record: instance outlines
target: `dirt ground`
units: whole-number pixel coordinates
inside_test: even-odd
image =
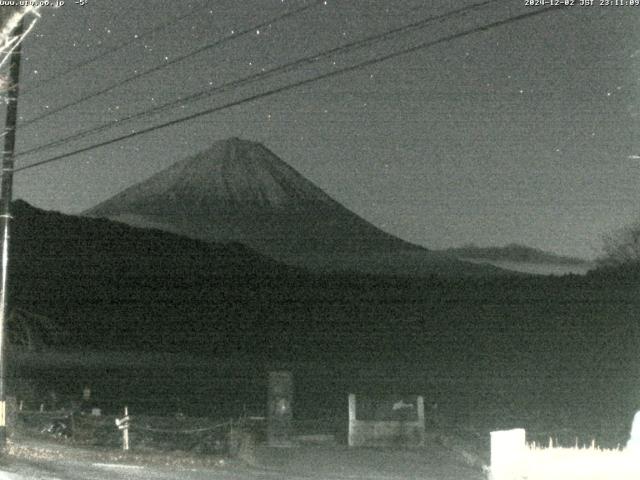
[[[357,479],[386,480],[417,479],[428,480],[477,480],[486,478],[481,469],[468,464],[454,453],[439,445],[409,450],[386,448],[351,448],[341,445],[301,446],[287,448],[279,448],[257,447],[255,465],[263,470],[281,473],[283,478],[303,478],[328,480]]]
[[[261,444],[255,446],[240,459],[229,459],[206,456],[198,457],[177,452],[161,455],[138,454],[133,452],[127,454],[114,450],[81,448],[57,443],[22,439],[13,442],[5,459],[7,465],[5,471],[13,472],[13,478],[50,478],[40,472],[56,471],[56,478],[67,478],[63,472],[67,470],[75,472],[73,479],[85,469],[89,478],[131,478],[132,468],[136,468],[136,478],[179,478],[183,480],[204,478],[246,480],[271,479],[344,480],[398,480],[411,479],[434,480],[479,480],[487,478],[479,465],[470,465],[468,459],[440,444],[407,450],[392,448],[350,448],[341,444],[295,445],[290,447],[274,448]],[[103,469],[104,465],[112,465],[110,469]]]

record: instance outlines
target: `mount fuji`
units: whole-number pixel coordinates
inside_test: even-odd
[[[235,138],[215,142],[210,148],[196,155],[182,160],[86,211],[82,215],[105,218],[138,227],[159,229],[201,240],[217,242],[240,242],[263,254],[285,263],[318,272],[339,271],[402,275],[475,275],[494,274],[500,270],[484,265],[474,265],[402,240],[381,230],[343,206],[261,144]]]

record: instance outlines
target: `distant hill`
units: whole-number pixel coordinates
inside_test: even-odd
[[[222,245],[190,239],[158,230],[141,229],[103,219],[93,219],[43,211],[15,201],[11,248],[10,304],[48,318],[68,335],[62,348],[202,354],[220,360],[245,360],[261,373],[271,361],[314,360],[318,362],[377,362],[389,365],[389,375],[408,386],[402,368],[393,368],[393,362],[404,362],[452,378],[483,379],[486,372],[499,372],[502,378],[529,378],[533,373],[574,382],[558,384],[575,397],[575,387],[593,384],[578,380],[577,371],[585,371],[589,380],[597,370],[607,381],[602,385],[610,391],[610,378],[627,378],[636,370],[637,338],[631,334],[640,312],[636,277],[625,280],[599,275],[561,277],[505,276],[455,278],[434,276],[418,278],[364,274],[314,274],[282,265],[238,244]],[[74,384],[76,374],[88,375],[87,370],[44,372],[51,383]],[[110,389],[113,370],[106,366],[89,370]],[[309,391],[308,377],[297,377],[297,389]],[[387,390],[386,376],[378,378],[381,391]],[[227,368],[231,375],[244,374]],[[349,391],[359,386],[350,382]],[[622,377],[617,370],[627,368]],[[161,367],[155,373],[165,375]]]
[[[302,273],[292,267],[284,266],[237,243],[224,245],[198,241],[162,231],[136,228],[102,219],[92,219],[39,210],[22,201],[13,202],[13,221],[10,264],[11,300],[13,304],[57,321],[74,343],[103,348],[133,347],[138,349],[169,350],[202,342],[205,350],[221,343],[213,332],[229,337],[242,334],[254,321],[268,322],[266,299],[274,299]]]
[[[456,286],[447,305],[458,304],[458,295],[477,295],[476,289],[460,287],[460,278],[432,276],[420,278],[344,273],[313,273],[279,263],[238,243],[220,244],[191,239],[160,230],[138,228],[105,219],[86,218],[37,209],[22,201],[15,201],[12,207],[13,214],[10,263],[10,305],[49,319],[56,329],[65,333],[61,348],[201,353],[217,356],[246,355],[273,358],[308,358],[312,356],[348,355],[361,358],[407,352],[423,352],[422,342],[434,342],[431,347],[448,352],[448,347],[432,334],[434,330],[448,331],[457,329],[444,315],[434,326],[433,309],[439,309],[450,284]],[[425,337],[422,333],[424,319],[428,319],[430,334]],[[507,276],[492,276],[504,282],[511,282]],[[484,277],[468,277],[484,283]],[[427,292],[428,285],[436,289]]]
[[[487,263],[501,268],[535,274],[583,274],[596,266],[591,262],[579,258],[559,255],[523,245],[513,243],[502,247],[480,247],[472,244],[456,248],[451,248],[440,251],[457,258],[478,263]]]
[[[499,270],[489,266],[474,265],[402,240],[381,230],[341,205],[262,145],[253,142],[232,138],[214,143],[209,149],[181,161],[84,212],[88,217],[102,217],[139,227],[159,229],[206,241],[221,242],[240,242],[263,254],[282,262],[320,272],[335,271],[349,271],[369,273],[418,275],[434,274],[459,276],[497,274]]]

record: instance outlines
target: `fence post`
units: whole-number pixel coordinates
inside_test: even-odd
[[[128,452],[129,448],[129,425],[130,419],[128,415],[128,408],[126,405],[124,408],[124,417],[120,419],[116,418],[115,421],[117,428],[123,432],[123,450]]]
[[[129,425],[128,412],[128,408],[126,405],[124,408],[124,414],[125,420],[123,432],[123,450],[128,452],[129,448]]]

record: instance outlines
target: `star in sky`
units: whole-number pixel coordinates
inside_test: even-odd
[[[567,254],[593,256],[600,234],[633,219],[640,198],[634,162],[619,162],[640,149],[638,68],[637,27],[640,10],[599,10],[582,8],[559,11],[471,35],[329,79],[123,142],[121,147],[94,150],[85,156],[16,175],[16,194],[40,207],[74,213],[86,209],[219,139],[234,136],[259,141],[346,206],[401,238],[435,249],[471,242],[496,245],[515,242]],[[23,150],[103,122],[175,100],[175,108],[48,152],[54,154],[111,138],[320,73],[339,70],[353,62],[455,32],[525,10],[514,3],[510,11],[490,5],[402,37],[301,67],[295,71],[192,103],[176,101],[186,95],[398,27],[453,8],[450,2],[398,1],[390,2],[328,2],[281,22],[255,28],[251,27],[306,3],[302,0],[222,0],[213,6],[209,0],[192,0],[189,4],[195,14],[150,35],[143,33],[185,13],[185,5],[169,2],[163,10],[121,0],[109,0],[83,8],[65,7],[42,19],[35,34],[25,43],[24,92],[20,99],[20,115],[25,121],[91,92],[174,59],[194,49],[249,28],[248,33],[213,50],[168,68],[18,132],[18,148]],[[127,39],[129,47],[50,83],[45,80]],[[17,159],[22,164],[43,159],[45,155]],[[370,165],[394,165],[383,173]],[[33,88],[39,82],[46,82],[46,88]]]

